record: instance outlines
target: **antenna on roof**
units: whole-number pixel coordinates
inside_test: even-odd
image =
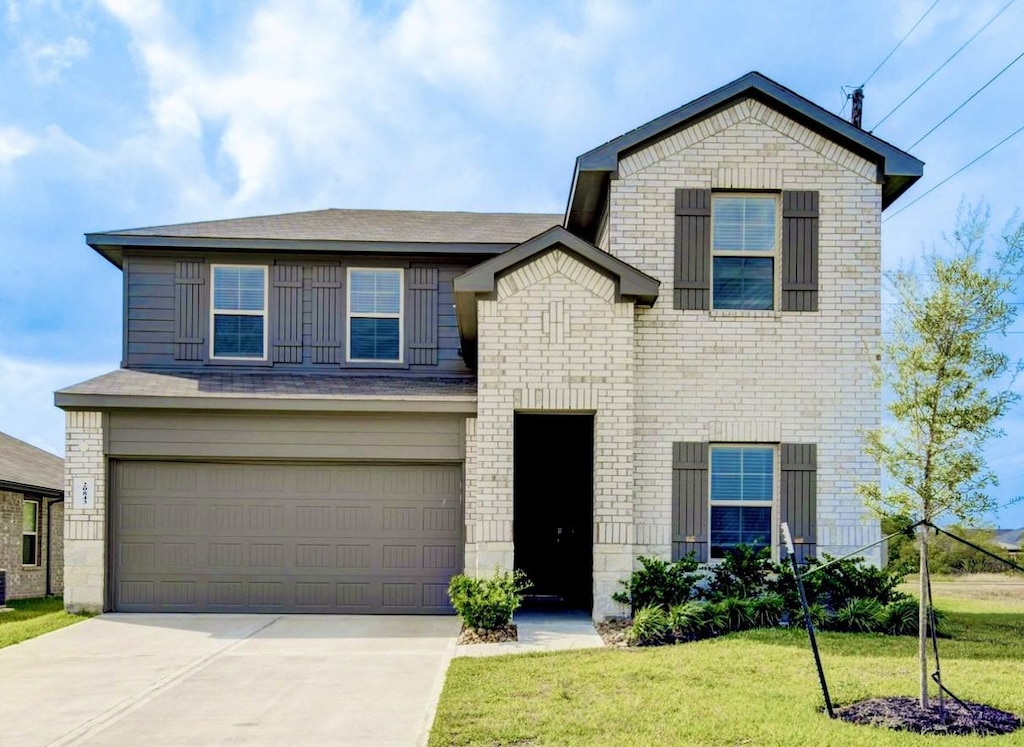
[[[864,97],[863,86],[859,86],[849,95],[852,100],[851,113],[851,123],[859,129],[862,129],[863,101]]]

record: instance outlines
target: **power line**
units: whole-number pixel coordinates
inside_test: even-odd
[[[1024,130],[1024,124],[1022,126],[978,156],[947,177],[927,191],[905,205],[895,212],[883,218],[883,223],[898,215],[945,184],[971,166],[1004,144]]]
[[[884,65],[923,21],[941,0],[936,0],[933,3],[895,46],[869,75],[860,86],[864,87]]]
[[[875,124],[872,130],[876,129],[898,110],[939,72],[955,58],[976,38],[984,31],[1012,5],[1017,0],[1009,0],[1009,2],[1005,5],[948,58],[905,97],[902,101]]]
[[[908,151],[918,145],[958,112],[968,103],[1015,64],[1024,57],[1024,50],[1019,55],[982,86],[927,132],[908,148]]]

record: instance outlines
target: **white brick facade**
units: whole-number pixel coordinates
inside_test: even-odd
[[[66,416],[65,494],[69,497],[65,506],[64,519],[64,594],[65,608],[71,612],[86,611],[99,612],[104,610],[106,554],[105,533],[106,487],[106,461],[103,436],[104,416],[101,412],[67,411]],[[74,478],[94,478],[95,505],[89,509],[74,509],[72,499]]]
[[[633,477],[632,450],[634,426],[634,304],[617,300],[613,281],[563,251],[555,251],[542,255],[498,280],[496,298],[478,300],[479,349],[478,416],[467,437],[467,567],[470,572],[488,572],[496,565],[513,567],[513,415],[518,412],[594,412],[594,615],[603,617],[623,612],[609,597],[633,563]]]
[[[862,431],[876,427],[881,412],[871,370],[880,335],[880,190],[874,165],[798,125],[762,104],[749,99],[620,162],[620,178],[610,184],[609,251],[662,282],[663,294],[654,308],[637,310],[636,484],[635,489],[637,552],[669,556],[671,539],[671,444],[677,441],[802,442],[818,444],[818,552],[842,553],[878,539],[880,528],[854,494],[855,483],[878,479],[875,464],[863,454]],[[819,191],[819,312],[677,311],[672,306],[675,188],[787,190]]]

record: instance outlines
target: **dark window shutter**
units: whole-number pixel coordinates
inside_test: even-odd
[[[313,364],[337,364],[341,362],[342,327],[346,314],[342,285],[342,268],[338,265],[313,265],[312,270],[311,292],[312,296],[312,327],[311,360]]]
[[[675,212],[675,246],[674,309],[709,310],[710,294],[711,232],[711,190],[701,189],[677,189]]]
[[[282,363],[302,363],[302,266],[294,264],[278,264],[273,266],[272,326],[272,361]]]
[[[782,199],[781,311],[818,311],[819,195],[818,191],[783,191]]]
[[[673,532],[672,555],[674,561],[694,551],[699,562],[708,562],[708,476],[709,472],[708,457],[708,444],[703,442],[681,442],[673,444]]]
[[[438,270],[434,267],[412,267],[407,272],[408,281],[409,317],[407,327],[410,331],[410,354],[409,363],[417,365],[436,365],[438,361]]]
[[[780,512],[783,522],[787,522],[794,542],[798,562],[804,562],[806,558],[816,557],[816,444],[792,444],[782,443],[781,447],[780,488]],[[781,551],[782,556],[787,555],[784,545]]]
[[[204,345],[207,322],[206,266],[204,261],[180,260],[175,262],[175,323],[174,356],[175,360],[200,361],[205,359]]]

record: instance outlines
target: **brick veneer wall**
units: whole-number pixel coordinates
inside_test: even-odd
[[[880,528],[853,492],[856,482],[878,480],[877,468],[863,453],[861,431],[878,426],[880,415],[879,396],[870,372],[880,340],[880,192],[875,166],[755,101],[747,100],[620,161],[619,178],[611,182],[607,237],[611,253],[662,281],[662,294],[654,308],[636,310],[636,379],[635,514],[636,552],[669,556],[671,539],[672,442],[679,441],[761,441],[818,443],[818,550],[840,554],[880,538]],[[672,305],[675,188],[817,190],[820,194],[819,312],[676,311]],[[866,554],[878,561],[877,550]]]
[[[496,298],[478,300],[478,417],[467,429],[467,569],[487,573],[496,565],[513,568],[513,424],[515,412],[576,411],[594,413],[594,615],[596,619],[624,612],[610,597],[633,565],[633,514],[634,340],[633,303],[615,301],[615,282],[559,249],[542,255],[498,280]]]
[[[6,570],[6,599],[19,599],[41,597],[46,595],[47,558],[46,553],[48,538],[47,506],[53,500],[31,495],[26,497],[39,502],[38,544],[39,562],[36,566],[22,566],[22,552],[23,502],[26,496],[19,492],[0,491],[0,569]],[[55,566],[60,563],[61,528],[59,524],[60,504],[53,504],[54,516],[52,523],[54,529],[53,544],[51,551],[51,563]],[[53,592],[60,594],[59,578],[55,577]]]
[[[66,416],[65,494],[69,496],[64,513],[64,592],[65,608],[70,611],[103,611],[105,596],[105,567],[106,557],[105,540],[106,460],[103,443],[104,417],[102,413],[87,411],[67,411]],[[94,506],[89,509],[76,509],[72,507],[73,481],[75,477],[90,477],[94,479]]]

